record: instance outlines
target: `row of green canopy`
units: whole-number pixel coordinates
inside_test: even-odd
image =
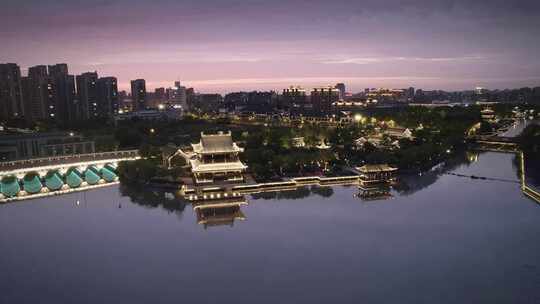
[[[49,171],[42,180],[37,172],[30,172],[20,181],[14,176],[4,176],[0,182],[0,192],[7,197],[14,197],[22,190],[23,190],[30,194],[39,193],[44,186],[48,188],[51,191],[60,190],[65,183],[71,188],[78,188],[84,180],[90,185],[96,185],[102,178],[107,182],[112,182],[117,178],[116,171],[116,165],[108,164],[99,169],[95,166],[90,166],[83,172],[74,167],[68,169],[64,176],[57,170]]]

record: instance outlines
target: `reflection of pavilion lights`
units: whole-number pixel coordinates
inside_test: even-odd
[[[79,206],[80,205],[80,201],[78,199],[76,202],[76,206]]]

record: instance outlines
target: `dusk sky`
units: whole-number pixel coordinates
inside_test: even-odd
[[[290,85],[315,86],[344,82],[350,91],[355,92],[367,87],[414,87],[428,89],[469,89],[479,86],[495,89],[540,85],[540,1],[460,0],[456,1],[440,0],[393,1],[379,0],[294,0],[282,1],[260,0],[85,0],[2,0],[0,6],[0,62],[17,62],[25,73],[29,66],[41,64],[68,63],[72,74],[97,70],[100,76],[117,76],[121,89],[128,89],[130,79],[146,78],[148,89],[171,86],[177,79],[201,92],[226,92],[238,90],[280,90]]]

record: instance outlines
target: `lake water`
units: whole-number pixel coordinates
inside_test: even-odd
[[[230,225],[207,227],[198,224],[193,208],[177,200],[164,201],[160,193],[143,192],[135,193],[115,186],[87,192],[0,205],[0,303],[540,303],[540,205],[526,198],[520,191],[514,158],[512,154],[484,153],[474,163],[456,162],[440,171],[403,179],[403,184],[390,200],[364,201],[357,197],[357,187],[307,188],[289,192],[248,196],[249,205],[241,207],[246,219]],[[444,174],[449,172],[490,177],[495,180],[479,180]]]

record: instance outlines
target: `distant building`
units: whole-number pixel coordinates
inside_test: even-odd
[[[114,115],[118,114],[119,108],[117,81],[116,77],[104,77],[98,79],[97,83],[98,101],[98,117],[103,118],[110,119],[114,117]]]
[[[278,108],[281,109],[300,108],[304,108],[307,104],[307,100],[306,91],[302,88],[298,86],[292,86],[284,90],[281,97],[278,103]]]
[[[75,84],[75,77],[69,73],[67,64],[48,65],[49,76],[52,81],[54,88],[54,96],[56,107],[56,115],[55,120],[60,123],[64,124],[78,120],[77,112],[78,113],[78,108]]]
[[[59,63],[61,64],[51,65],[49,65],[48,68],[48,72],[50,76],[55,77],[63,75],[68,75],[68,68],[67,64],[63,63]]]
[[[336,88],[329,86],[330,87],[313,88],[312,92],[311,90],[310,100],[314,111],[320,113],[328,113],[333,109],[333,104],[339,101],[339,92]]]
[[[346,88],[344,83],[337,83],[335,87],[339,92],[339,100],[344,100],[345,98],[346,92]]]
[[[413,87],[409,87],[407,90],[407,97],[409,100],[413,100],[415,95],[415,88]]]
[[[157,87],[154,91],[154,98],[161,101],[168,99],[168,96],[166,94],[166,89],[162,87],[158,88]]]
[[[193,88],[187,88],[186,91],[186,100],[187,110],[191,110],[194,105],[195,101],[195,96],[196,96],[195,92]]]
[[[201,112],[206,113],[208,113],[217,112],[220,106],[223,102],[223,97],[219,94],[198,94],[196,100],[195,104],[195,108]]]
[[[133,100],[134,110],[145,110],[147,106],[146,86],[145,81],[144,79],[138,79],[136,80],[132,80],[131,83],[131,95]]]
[[[375,98],[383,100],[399,100],[404,98],[405,96],[405,90],[401,89],[378,88],[377,88],[373,88],[371,89],[367,89],[366,94],[367,98]]]
[[[22,79],[23,97],[25,104],[25,112],[30,120],[34,121],[39,120],[43,120],[56,119],[57,111],[56,89],[55,84],[53,79],[49,77],[47,70],[47,66],[41,65],[39,66],[29,67],[28,76]]]
[[[51,132],[49,133],[8,134],[1,134],[0,139],[0,161],[6,161],[22,159],[38,158],[50,156],[78,154],[95,153],[95,145],[93,141],[86,140],[80,135],[72,133],[62,132]]]
[[[89,72],[76,76],[78,98],[79,104],[79,119],[85,120],[99,117],[98,102],[98,95],[97,86],[98,76],[97,72]]]
[[[114,118],[115,122],[136,119],[153,121],[151,120],[178,120],[182,118],[182,112],[173,109],[159,110],[151,109],[149,110],[145,110],[129,112],[117,114]]]
[[[179,106],[185,109],[188,107],[187,102],[187,96],[186,87],[182,86],[180,82],[181,81],[176,81],[174,87],[170,89],[170,94],[169,98],[170,102],[174,105]]]
[[[228,109],[230,111],[243,111],[247,105],[248,103],[248,93],[246,92],[233,92],[225,95],[224,100],[224,107]]]
[[[20,68],[16,63],[8,63],[4,64],[0,64],[0,120],[4,121],[15,118],[25,117],[25,112],[23,98],[21,73]]]
[[[271,112],[274,101],[276,97],[275,92],[262,92],[255,91],[247,93],[247,97],[246,110],[257,113],[264,113]]]
[[[485,88],[481,87],[475,87],[475,94],[480,95],[486,94],[488,92]]]

